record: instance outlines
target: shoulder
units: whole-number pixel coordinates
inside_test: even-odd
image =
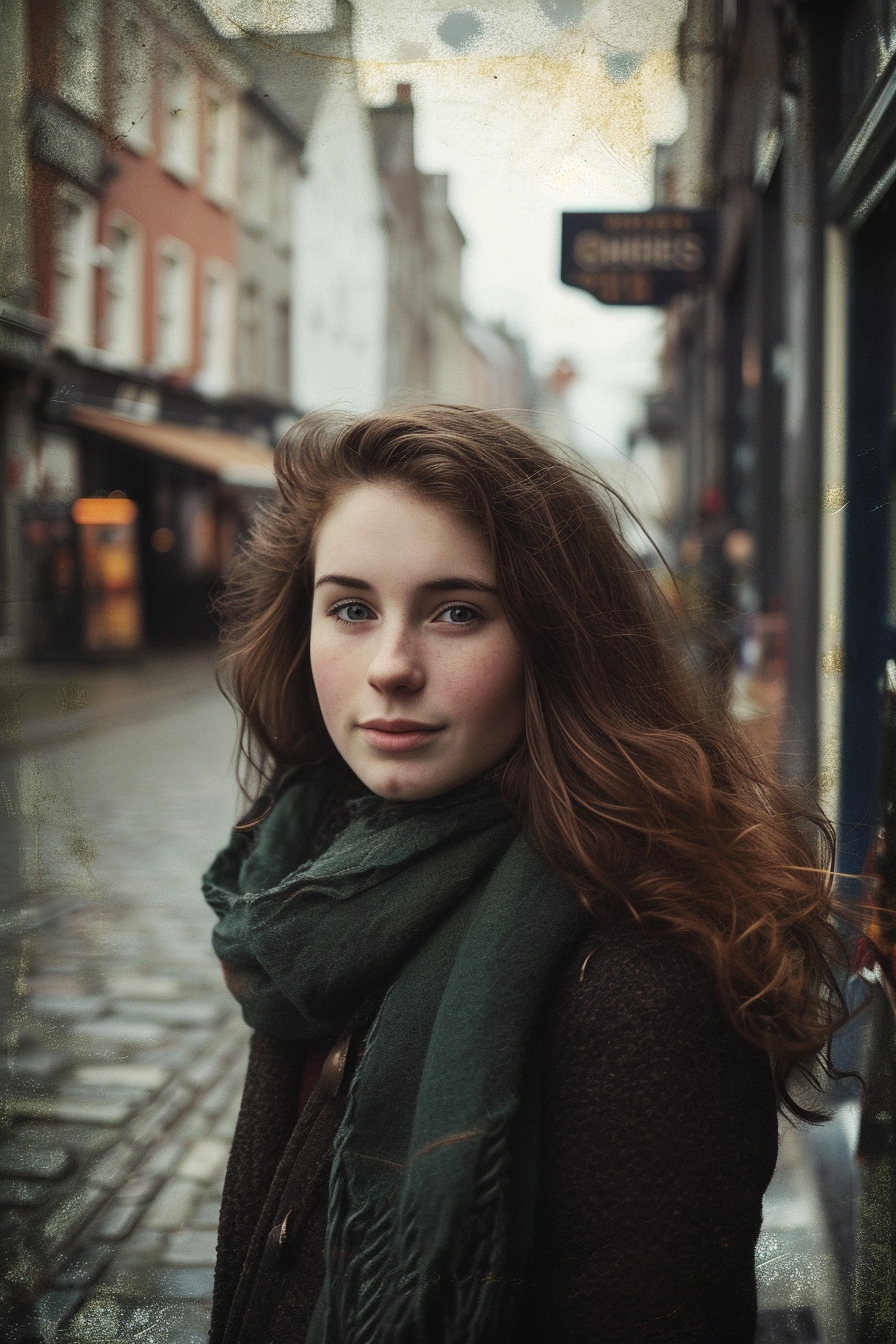
[[[769,1057],[744,1039],[734,1028],[721,1008],[712,975],[693,953],[672,938],[645,934],[635,925],[615,925],[588,933],[562,968],[548,1005],[546,1042],[548,1070],[554,1075],[555,1092],[608,1095],[609,1079],[633,1105],[700,1105],[736,1109],[745,1105],[770,1133],[775,1129],[776,1104]]]
[[[645,933],[637,925],[616,924],[587,933],[564,964],[555,985],[552,1006],[554,1013],[593,1022],[593,1026],[622,1018],[647,1026],[668,1023],[670,1017],[723,1019],[710,972],[684,945],[673,938]]]

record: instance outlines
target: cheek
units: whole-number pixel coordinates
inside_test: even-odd
[[[358,674],[355,669],[354,662],[344,647],[338,650],[331,647],[325,638],[316,638],[312,635],[309,652],[312,676],[321,711],[328,726],[347,707],[357,688]]]
[[[446,667],[444,688],[458,720],[466,720],[483,733],[504,732],[509,727],[522,727],[524,699],[524,680],[522,660],[515,646],[501,643],[498,647],[486,650],[450,669]]]

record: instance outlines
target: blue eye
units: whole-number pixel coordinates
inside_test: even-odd
[[[357,623],[368,619],[371,614],[370,609],[365,604],[355,601],[347,601],[332,608],[330,613],[347,623]]]

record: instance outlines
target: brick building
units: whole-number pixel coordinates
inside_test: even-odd
[[[101,653],[199,637],[211,631],[207,598],[255,493],[271,485],[270,444],[285,417],[295,418],[282,379],[272,395],[243,397],[236,375],[239,272],[241,263],[240,130],[253,72],[209,21],[198,2],[170,6],[151,0],[33,0],[28,9],[33,257],[37,312],[51,324],[53,351],[30,445],[22,445],[25,540],[21,642],[30,652],[52,656]],[[116,555],[88,557],[87,533],[70,522],[71,504],[78,495],[132,500],[130,540],[120,531]]]

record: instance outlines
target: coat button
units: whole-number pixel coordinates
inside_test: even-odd
[[[325,1094],[329,1096],[335,1096],[338,1092],[344,1076],[351,1040],[351,1036],[346,1036],[337,1043],[325,1060],[321,1073],[321,1085]]]
[[[282,1262],[286,1251],[289,1232],[290,1221],[293,1212],[291,1208],[281,1221],[273,1226],[267,1238],[266,1255],[272,1256],[277,1262]]]

